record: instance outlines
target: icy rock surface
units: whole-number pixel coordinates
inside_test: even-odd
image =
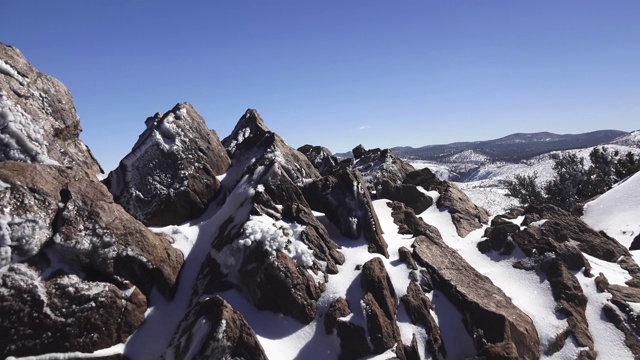
[[[66,87],[56,79],[40,72],[29,64],[20,51],[13,47],[0,43],[0,161],[12,160],[31,163],[50,164],[59,164],[76,170],[83,175],[95,178],[102,170],[90,151],[78,138],[81,130],[79,119],[75,109],[71,95]]]

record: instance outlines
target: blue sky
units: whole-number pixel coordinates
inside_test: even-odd
[[[518,132],[576,133],[603,129],[634,130],[640,127],[640,1],[547,0],[373,1],[153,1],[149,0],[67,1],[0,0],[0,41],[18,47],[36,68],[59,79],[71,89],[84,131],[81,138],[87,143],[107,172],[129,151],[144,128],[145,117],[168,110],[179,102],[190,101],[222,139],[227,135],[247,108],[257,108],[269,127],[295,148],[307,143],[326,146],[334,152],[346,152],[361,142],[365,147],[420,146],[431,144],[492,139]]]

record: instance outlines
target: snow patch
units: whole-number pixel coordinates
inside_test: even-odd
[[[19,106],[13,103],[7,96],[6,92],[0,90],[0,161],[6,161],[11,160],[30,163],[49,164],[59,164],[48,157],[47,147],[47,143],[44,139],[44,130],[38,126],[40,122],[36,121]]]
[[[17,72],[14,68],[5,62],[1,59],[0,60],[0,73],[6,75],[7,75],[13,78],[17,81],[23,86],[27,84],[29,80],[28,78],[24,77]]]

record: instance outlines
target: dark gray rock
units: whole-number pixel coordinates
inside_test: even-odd
[[[109,174],[106,183],[117,202],[136,218],[148,226],[163,226],[182,223],[200,216],[218,191],[220,184],[215,176],[225,173],[230,161],[215,132],[208,130],[203,119],[188,102],[177,105],[165,114],[158,114],[146,120],[146,128],[128,155],[122,160],[117,168]]]

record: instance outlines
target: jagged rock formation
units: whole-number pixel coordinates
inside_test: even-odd
[[[381,183],[385,179],[393,183],[398,183],[402,182],[407,174],[416,170],[409,164],[404,162],[389,149],[380,149],[378,148],[366,150],[361,144],[352,150],[354,158],[350,160],[350,165],[352,169],[357,169],[363,176],[366,180],[370,191],[376,191],[380,189]]]
[[[494,217],[488,228],[489,216],[452,183],[440,180],[428,169],[415,171],[388,150],[353,148],[354,159],[338,161],[325,147],[306,145],[296,150],[268,128],[255,110],[247,110],[229,136],[220,141],[191,105],[184,103],[146,120],[147,127],[132,150],[106,181],[108,187],[94,179],[100,168],[77,136],[79,125],[68,93],[58,82],[33,70],[15,48],[2,47],[0,67],[0,203],[0,356],[26,356],[62,352],[66,358],[106,348],[116,358],[326,358],[355,359],[373,355],[401,359],[441,358],[532,359],[547,356],[594,358],[604,352],[593,323],[604,319],[634,355],[640,356],[639,335],[640,269],[625,246],[555,207],[539,206]],[[550,305],[545,310],[560,324],[548,331],[529,308],[506,283],[524,274]],[[623,269],[596,274],[604,262]],[[508,273],[507,280],[487,269],[496,265]],[[150,231],[145,225],[173,225]]]
[[[342,234],[353,239],[357,239],[363,236],[371,245],[371,251],[376,252],[388,257],[387,245],[382,234],[378,218],[372,205],[372,201],[365,182],[359,172],[340,166],[331,170],[329,174],[305,185],[304,190],[305,197],[315,211],[323,212],[338,228]]]
[[[322,173],[326,170],[331,168],[338,164],[338,159],[332,154],[330,150],[324,147],[320,146],[313,146],[308,144],[298,148],[298,151],[304,154],[315,167]]]
[[[0,198],[3,205],[0,209],[0,315],[0,357],[22,356],[52,352],[93,351],[124,342],[142,324],[147,308],[147,300],[153,289],[170,299],[183,261],[182,253],[172,247],[168,237],[154,234],[116,204],[105,186],[96,180],[101,170],[86,146],[78,138],[80,125],[68,90],[56,80],[33,69],[16,49],[0,44],[1,109],[0,144]]]
[[[89,149],[77,138],[82,130],[70,93],[66,87],[56,79],[40,72],[31,65],[17,48],[0,43],[0,161],[12,160],[30,163],[47,164],[58,164],[93,178],[103,172]]]
[[[145,121],[146,127],[131,151],[109,175],[106,182],[116,201],[124,207],[129,213],[148,226],[163,226],[181,223],[200,216],[221,185],[215,176],[225,173],[230,161],[215,132],[208,130],[203,119],[189,103],[177,104],[178,105],[165,114],[158,113]]]
[[[396,222],[403,224],[415,237],[413,256],[418,264],[426,269],[435,289],[442,291],[450,301],[466,314],[466,330],[473,336],[478,354],[490,358],[535,359],[539,357],[539,342],[537,332],[530,318],[514,305],[508,297],[486,277],[477,272],[459,254],[444,243],[438,230],[415,217],[412,210],[396,202],[393,206],[393,215]]]

